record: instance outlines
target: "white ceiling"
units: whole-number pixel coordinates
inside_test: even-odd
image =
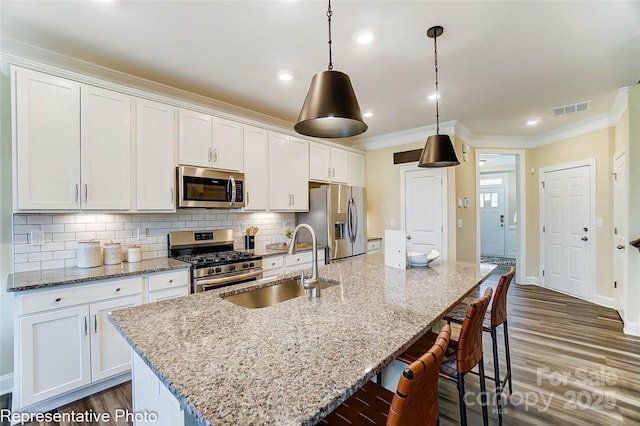
[[[370,129],[357,139],[435,124],[435,106],[425,96],[434,92],[433,43],[424,33],[432,25],[444,25],[444,35],[438,39],[439,76],[441,92],[440,121],[459,120],[476,135],[532,136],[609,111],[619,87],[635,84],[640,78],[640,2],[615,1],[523,2],[519,1],[333,1],[333,67],[350,75],[362,110],[373,110],[375,115],[367,120]],[[326,69],[328,63],[326,8],[325,1],[92,1],[4,1],[0,1],[1,36],[176,87],[295,122],[313,74]],[[589,100],[593,101],[591,111],[552,118],[551,107]],[[354,33],[364,29],[373,30],[377,39],[369,46],[355,44]],[[286,83],[276,79],[279,70],[292,70],[295,79]],[[541,124],[528,128],[524,122],[537,116]]]

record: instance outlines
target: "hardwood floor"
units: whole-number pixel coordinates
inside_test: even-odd
[[[513,383],[513,395],[505,393],[506,405],[503,423],[508,425],[640,425],[640,339],[622,335],[622,323],[614,310],[597,306],[587,302],[537,287],[512,284],[508,294],[509,316],[509,329]],[[86,410],[114,412],[116,408],[131,408],[131,387],[128,383],[61,408],[60,411]],[[440,379],[440,412],[442,425],[458,425],[458,398],[455,384]],[[468,398],[472,403],[467,409],[469,425],[482,425],[480,405],[473,403],[479,394],[478,378],[472,375],[466,378]],[[491,337],[485,332],[484,337],[486,371],[490,376],[493,372]],[[501,371],[505,372],[504,345],[499,343]],[[490,424],[498,424],[494,403],[490,408]],[[494,388],[492,382],[487,381],[490,402],[494,400]],[[495,286],[498,274],[489,279]],[[502,273],[507,268],[503,267],[497,273]],[[499,337],[503,343],[501,331]]]

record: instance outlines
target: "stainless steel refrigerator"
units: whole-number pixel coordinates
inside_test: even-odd
[[[365,188],[342,185],[327,185],[310,190],[309,203],[310,208],[308,213],[297,213],[296,218],[297,224],[306,223],[313,227],[319,243],[326,246],[326,261],[329,261],[366,253],[366,225],[365,202]],[[307,232],[300,234],[301,241],[310,241],[310,236]]]

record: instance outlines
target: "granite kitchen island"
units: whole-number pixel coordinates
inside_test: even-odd
[[[322,296],[315,300],[299,297],[261,309],[247,309],[224,300],[219,296],[272,284],[278,280],[249,283],[114,312],[110,319],[131,345],[138,360],[148,367],[175,398],[181,409],[198,424],[272,424],[283,425],[314,424],[354,392],[425,332],[446,312],[489,276],[495,266],[439,260],[430,268],[402,270],[384,266],[384,255],[367,255],[319,267],[320,277],[341,283],[322,290]]]

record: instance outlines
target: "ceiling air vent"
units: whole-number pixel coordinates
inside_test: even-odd
[[[578,112],[588,111],[591,105],[591,101],[586,101],[573,104],[557,107],[552,108],[552,115],[555,116],[570,114]]]

